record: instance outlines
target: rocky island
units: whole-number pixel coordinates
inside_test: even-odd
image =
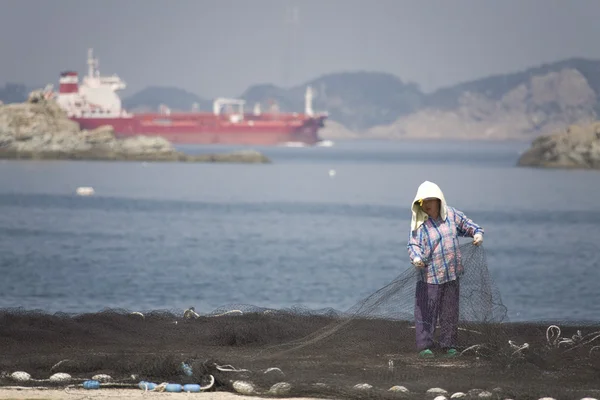
[[[41,91],[33,91],[25,103],[0,105],[0,159],[70,160],[126,161],[197,162],[260,163],[270,163],[269,158],[253,150],[219,154],[190,155],[177,151],[169,141],[161,137],[139,136],[121,139],[115,137],[112,126],[105,126],[92,130],[81,130],[76,122],[70,120],[62,109],[52,100],[45,99]]]
[[[596,121],[585,125],[571,125],[565,130],[549,135],[540,136],[533,141],[530,148],[526,152],[522,154],[517,164],[519,166],[530,167],[534,167],[582,169],[600,169],[600,121]]]

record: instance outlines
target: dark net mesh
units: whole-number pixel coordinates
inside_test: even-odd
[[[438,354],[432,359],[419,358],[415,342],[414,314],[416,271],[412,266],[390,283],[343,313],[332,309],[312,310],[301,308],[269,309],[245,305],[231,305],[202,316],[190,309],[183,312],[114,310],[78,315],[54,314],[18,309],[0,310],[0,386],[56,386],[79,385],[93,378],[104,387],[118,386],[157,391],[182,390],[165,384],[198,384],[201,391],[228,391],[272,397],[295,396],[350,398],[433,398],[438,394],[432,388],[445,389],[447,398],[460,391],[468,398],[503,398],[536,399],[546,396],[564,399],[600,396],[600,323],[558,326],[547,323],[510,323],[498,292],[490,278],[483,247],[461,245],[465,273],[460,278],[460,315],[458,355],[451,359]],[[56,380],[62,374],[69,374],[70,380]]]

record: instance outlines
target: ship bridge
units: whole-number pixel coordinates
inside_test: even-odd
[[[230,122],[241,122],[244,117],[244,106],[246,102],[240,99],[218,98],[213,101],[213,111],[214,115],[220,115],[223,107],[226,106],[231,107],[232,111],[226,113],[230,115]],[[234,109],[237,105],[237,111]]]
[[[93,50],[89,48],[87,61],[88,67],[88,73],[83,79],[80,85],[77,84],[77,72],[66,72],[61,75],[61,90],[57,97],[57,101],[67,112],[70,116],[87,117],[113,117],[124,116],[128,114],[122,109],[121,99],[116,92],[125,88],[126,84],[120,77],[115,74],[108,76],[101,76],[98,68],[99,62],[93,56]]]
[[[93,57],[93,49],[88,49],[88,58],[87,62],[88,66],[88,74],[84,77],[83,82],[87,87],[94,88],[105,87],[115,91],[126,89],[126,84],[119,76],[115,74],[108,76],[101,76],[99,69],[99,60]]]

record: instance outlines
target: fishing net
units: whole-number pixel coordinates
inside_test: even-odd
[[[339,398],[426,398],[462,392],[468,398],[503,398],[536,399],[546,396],[564,399],[600,396],[600,324],[511,323],[487,268],[484,247],[470,244],[461,245],[465,272],[460,278],[460,311],[458,355],[449,359],[436,349],[434,359],[419,358],[415,343],[414,308],[417,277],[415,268],[411,266],[387,285],[345,311],[331,309],[311,310],[300,307],[273,309],[234,304],[200,316],[192,309],[184,311],[149,311],[111,309],[96,313],[74,314],[50,314],[34,310],[0,309],[0,386],[80,386],[94,378],[104,388],[120,386],[153,391],[178,391],[193,388],[197,391],[228,391],[267,397],[300,396]]]

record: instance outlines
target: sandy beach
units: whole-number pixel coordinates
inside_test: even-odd
[[[14,389],[0,388],[0,399],[15,399],[56,400],[68,398],[77,399],[109,398],[114,399],[125,399],[129,400],[134,399],[150,398],[163,399],[172,399],[192,396],[204,400],[233,400],[240,399],[249,400],[262,398],[258,396],[243,396],[228,392],[181,393],[155,392],[147,392],[137,389],[102,389],[96,390],[74,389]],[[316,400],[313,398],[300,398],[294,397],[294,400]]]

